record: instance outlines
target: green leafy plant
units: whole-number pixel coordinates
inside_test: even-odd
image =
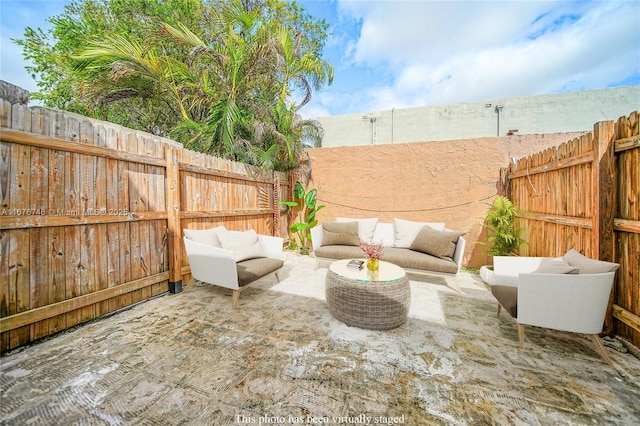
[[[523,229],[517,226],[517,219],[521,212],[516,207],[509,199],[503,196],[497,196],[492,204],[486,203],[490,208],[486,216],[484,226],[488,234],[486,243],[482,243],[488,247],[488,254],[495,256],[505,256],[517,254],[518,249],[521,245],[526,244],[526,240],[521,237]]]
[[[295,251],[299,249],[300,247],[296,239],[294,238],[287,238],[286,243],[286,249],[291,251]]]
[[[318,221],[315,218],[317,212],[326,206],[322,205],[316,205],[317,199],[317,190],[313,189],[306,191],[300,182],[296,182],[294,189],[294,201],[280,201],[280,204],[286,205],[290,209],[297,210],[298,218],[298,222],[290,225],[289,230],[297,237],[301,254],[308,254],[310,250],[311,235],[310,230],[317,225]]]

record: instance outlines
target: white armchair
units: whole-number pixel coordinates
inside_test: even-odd
[[[524,326],[528,325],[590,335],[597,351],[613,369],[613,364],[598,336],[602,329],[614,278],[618,264],[589,259],[572,250],[562,258],[531,258],[521,257],[503,258],[493,264],[496,276],[511,277],[500,285],[491,285],[491,290],[498,302],[498,316],[503,307],[517,323],[520,347],[524,347]],[[526,271],[514,277],[513,269],[518,267]]]
[[[240,293],[258,280],[273,273],[279,282],[278,270],[283,267],[283,238],[257,234],[253,231],[242,232],[234,231],[229,231],[222,227],[205,230],[193,230],[185,229],[184,243],[190,266],[192,276],[196,279],[206,283],[226,288],[233,289],[232,309],[236,308]]]

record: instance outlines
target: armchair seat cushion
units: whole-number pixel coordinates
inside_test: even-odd
[[[513,286],[491,285],[491,291],[493,295],[504,309],[512,316],[510,317],[517,319],[518,288]]]
[[[241,287],[245,286],[264,276],[274,272],[283,267],[284,263],[283,260],[268,258],[256,258],[238,262],[236,265],[238,277],[238,285]]]

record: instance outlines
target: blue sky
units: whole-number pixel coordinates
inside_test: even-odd
[[[378,111],[399,108],[491,100],[511,97],[594,89],[640,84],[640,2],[634,0],[612,1],[390,1],[312,0],[298,2],[313,15],[329,22],[331,34],[325,49],[325,58],[335,66],[334,84],[314,94],[313,100],[300,111],[307,118],[332,115]],[[48,28],[47,18],[61,13],[66,2],[53,0],[23,1],[0,0],[1,36],[0,78],[32,91],[38,88],[25,70],[20,48],[8,39],[22,36],[26,26]]]

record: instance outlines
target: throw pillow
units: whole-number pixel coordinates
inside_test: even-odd
[[[570,266],[579,267],[579,274],[593,274],[611,272],[616,271],[620,264],[603,261],[591,259],[585,256],[573,249],[571,249],[563,256],[563,260],[567,262]]]
[[[570,265],[562,259],[543,259],[539,267],[531,273],[548,274],[579,274],[579,268],[574,266]]]
[[[221,232],[218,236],[222,248],[233,251],[236,262],[249,259],[266,257],[258,240],[257,234],[254,229],[242,232],[240,231],[231,231]]]
[[[209,245],[217,247],[221,247],[221,245],[218,236],[219,233],[227,231],[224,226],[219,226],[214,228],[202,230],[190,229],[183,229],[185,235],[188,239],[198,243]]]
[[[430,223],[409,221],[400,219],[394,219],[394,247],[403,248],[409,248],[420,231],[425,226],[429,226],[433,229],[441,231],[444,231],[445,227],[444,223]]]
[[[372,242],[377,224],[378,222],[378,218],[356,219],[338,217],[336,220],[339,222],[349,222],[354,221],[358,223],[358,234],[360,239],[368,242]]]
[[[323,231],[322,246],[337,245],[359,246],[360,242],[358,231],[358,222],[322,222]]]
[[[442,231],[435,230],[428,225],[424,225],[410,246],[411,250],[417,251],[441,258],[451,260],[455,252],[457,240],[461,236],[465,234],[464,232]]]

